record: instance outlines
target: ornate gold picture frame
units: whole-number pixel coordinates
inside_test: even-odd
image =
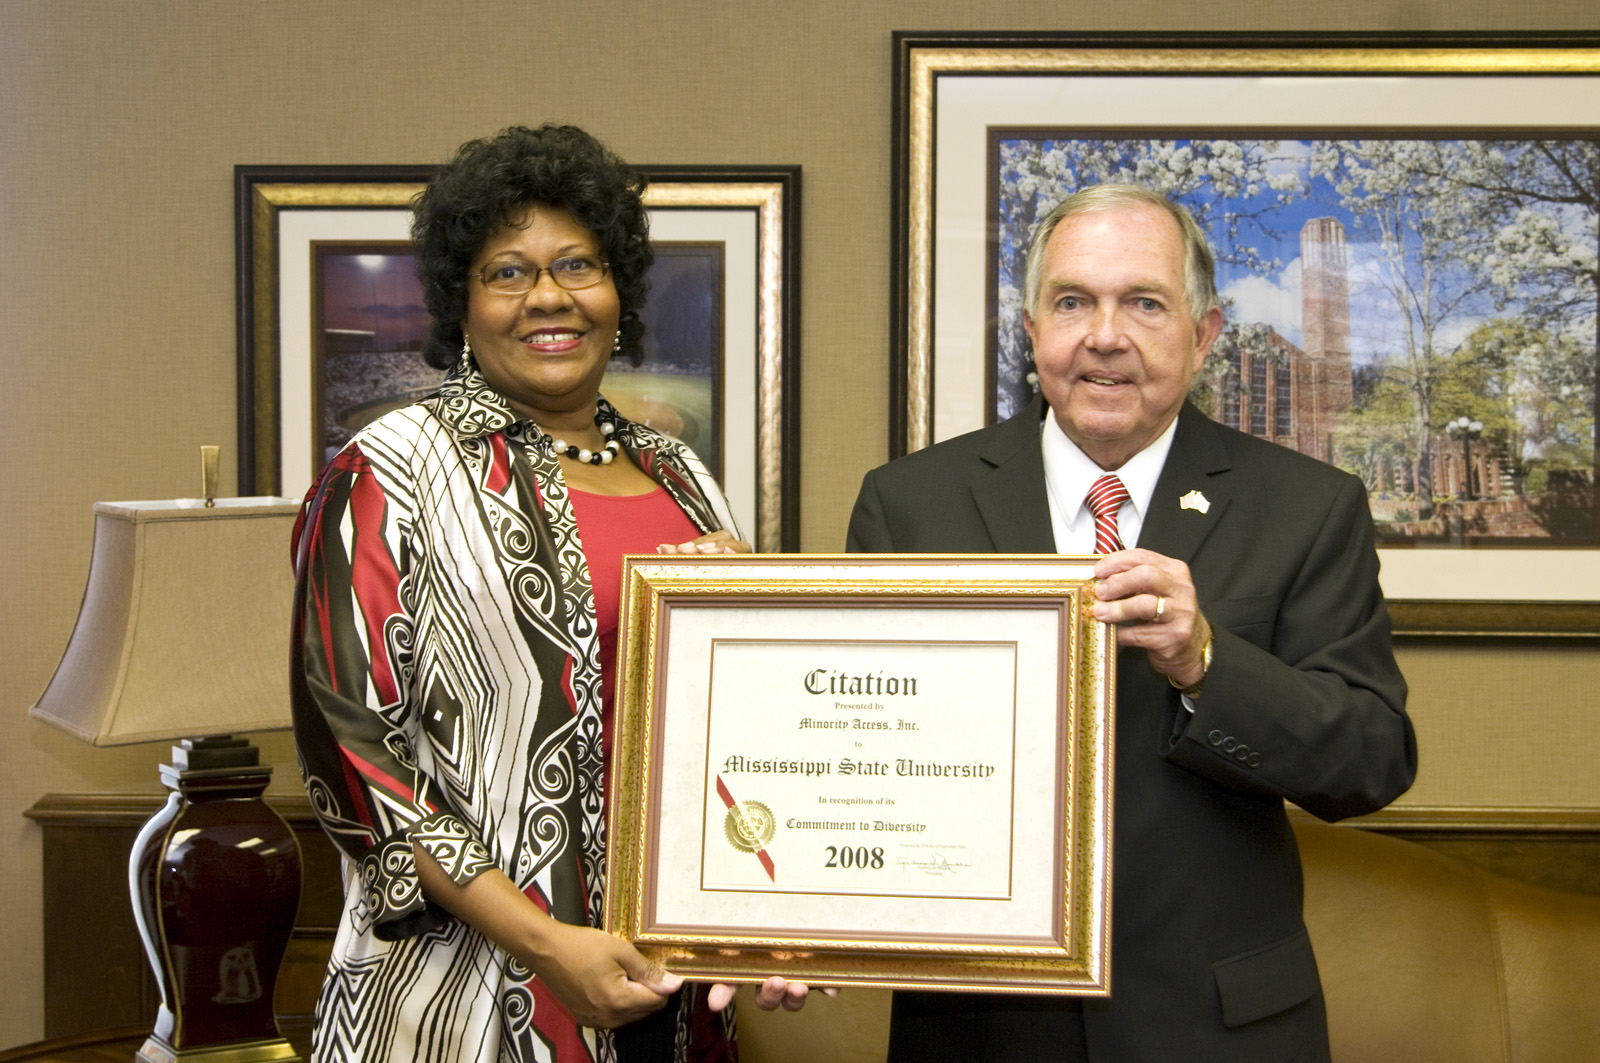
[[[715,250],[721,273],[707,299],[718,306],[714,379],[700,420],[712,420],[722,484],[745,534],[762,550],[796,549],[799,537],[799,166],[638,166],[649,181],[645,196],[655,240]],[[293,166],[235,167],[237,275],[240,491],[299,495],[322,463],[316,453],[323,392],[318,352],[326,345],[315,312],[323,293],[316,267],[318,246],[403,244],[409,237],[410,202],[432,174],[431,166]],[[637,375],[618,371],[617,389],[636,389]],[[389,390],[398,395],[414,390],[398,379]]]
[[[901,454],[984,424],[986,334],[991,328],[993,281],[985,252],[994,229],[993,196],[984,173],[993,128],[1048,129],[1051,136],[1108,137],[1345,138],[1397,136],[1479,138],[1600,137],[1600,38],[1593,34],[1359,34],[897,33],[895,37],[895,231],[891,362],[891,454]],[[1569,545],[1455,543],[1381,550],[1384,582],[1399,636],[1600,638],[1600,550],[1580,536]]]
[[[638,556],[625,559],[618,702],[610,784],[606,926],[675,973],[698,979],[754,983],[776,973],[817,985],[986,989],[1089,995],[1109,993],[1114,635],[1090,615],[1093,558],[946,555],[744,555],[722,557]]]

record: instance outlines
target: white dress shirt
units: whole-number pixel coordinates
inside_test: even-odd
[[[1106,473],[1062,431],[1053,414],[1048,412],[1042,422],[1041,441],[1044,470],[1055,544],[1058,553],[1083,555],[1095,553],[1095,522],[1085,499],[1094,482]],[[1113,472],[1120,478],[1130,497],[1117,513],[1119,536],[1126,547],[1135,546],[1175,434],[1176,417],[1162,435]]]
[[[1095,522],[1086,500],[1091,487],[1106,472],[1087,456],[1063,431],[1048,409],[1040,432],[1044,469],[1055,544],[1058,553],[1083,555],[1095,553]],[[1131,497],[1118,510],[1118,533],[1125,547],[1135,546],[1175,434],[1176,416],[1162,435],[1114,471]],[[1187,695],[1180,700],[1191,715],[1197,708]]]

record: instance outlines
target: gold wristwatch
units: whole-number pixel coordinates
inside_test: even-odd
[[[1202,672],[1201,677],[1191,684],[1186,686],[1179,683],[1171,676],[1167,677],[1170,685],[1179,690],[1182,695],[1191,699],[1196,698],[1202,693],[1207,675],[1212,662],[1213,642],[1214,631],[1208,625],[1207,636],[1202,651]]]

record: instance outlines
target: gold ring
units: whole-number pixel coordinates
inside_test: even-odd
[[[1156,606],[1155,611],[1151,619],[1152,623],[1160,621],[1163,616],[1166,598],[1157,594],[1156,599]]]

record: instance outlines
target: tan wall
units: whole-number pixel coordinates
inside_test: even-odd
[[[0,1046],[42,1033],[39,834],[21,812],[46,791],[155,791],[160,746],[94,751],[25,717],[67,642],[87,569],[93,500],[192,496],[197,446],[233,442],[236,418],[231,169],[235,163],[391,163],[439,161],[463,140],[515,121],[575,120],[639,163],[798,163],[804,165],[802,430],[803,548],[836,549],[860,474],[886,457],[891,29],[1600,29],[1592,0],[1345,1],[1299,6],[1236,0],[1156,0],[1136,17],[1058,0],[824,0],[784,4],[483,1],[469,5],[298,0],[291,2],[0,0],[0,233],[0,302],[6,369],[0,396],[0,586],[4,586],[0,740],[0,895],[6,899],[7,947],[0,955]],[[1600,687],[1599,650],[1447,647],[1405,650],[1425,762],[1414,803],[1600,805],[1595,732],[1578,718]],[[268,738],[281,789],[296,783],[288,741]]]

